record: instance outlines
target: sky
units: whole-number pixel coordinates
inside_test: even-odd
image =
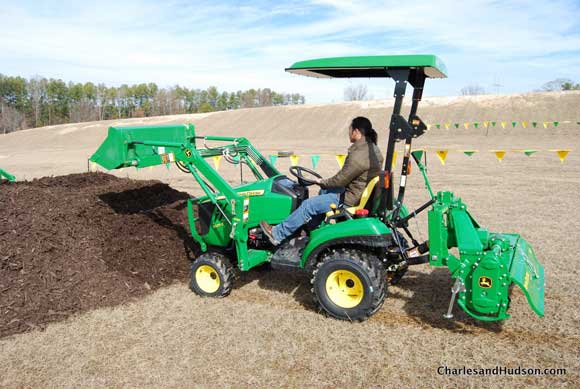
[[[569,78],[580,83],[580,0],[500,1],[496,0],[436,1],[313,0],[307,1],[254,1],[116,0],[82,1],[0,0],[0,74],[28,77],[37,75],[77,82],[93,81],[113,85],[154,82],[163,87],[177,84],[191,88],[206,88],[211,85],[229,91],[268,87],[279,92],[300,93],[306,96],[307,103],[326,103],[344,101],[344,87],[361,83],[367,85],[370,97],[377,99],[392,98],[393,81],[386,79],[329,80],[304,77],[283,72],[285,68],[300,60],[336,56],[408,54],[436,54],[446,64],[449,78],[427,81],[424,96],[458,96],[462,87],[477,84],[490,93],[514,93],[537,90],[545,82],[558,78]]]

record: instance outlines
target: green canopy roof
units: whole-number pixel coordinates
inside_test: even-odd
[[[389,56],[369,56],[339,57],[315,59],[297,62],[285,70],[292,73],[320,78],[353,78],[358,77],[362,78],[389,77],[388,73],[388,69],[422,69],[426,76],[432,78],[446,78],[446,68],[443,62],[435,55],[391,55]]]

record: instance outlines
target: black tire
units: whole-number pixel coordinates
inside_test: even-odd
[[[384,267],[378,258],[370,253],[353,249],[341,249],[325,254],[315,268],[312,275],[312,289],[315,301],[319,308],[330,316],[341,320],[358,321],[364,321],[378,311],[383,305],[387,291],[387,285]],[[335,296],[329,295],[334,287]]]
[[[213,252],[211,253],[205,253],[198,257],[191,265],[191,276],[190,287],[195,294],[204,297],[224,297],[230,294],[233,284],[235,274],[234,269],[229,259],[223,254]]]

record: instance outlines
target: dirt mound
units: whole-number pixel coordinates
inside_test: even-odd
[[[99,173],[87,173],[55,177],[45,177],[37,180],[0,185],[0,337],[42,327],[47,323],[65,318],[74,313],[121,303],[173,282],[187,279],[188,267],[194,247],[190,246],[185,225],[185,200],[189,196],[157,181],[136,181]]]

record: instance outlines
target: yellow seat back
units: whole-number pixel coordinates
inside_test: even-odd
[[[358,210],[365,208],[366,205],[373,192],[374,188],[377,183],[379,179],[379,176],[375,176],[372,180],[371,179],[365,188],[361,196],[361,198],[358,205],[351,207],[347,208],[348,211],[353,214]]]
[[[358,210],[365,208],[366,205],[371,196],[376,185],[379,179],[378,175],[369,181],[362,194],[358,205],[346,208],[349,213],[354,214]],[[330,211],[325,214],[329,217],[333,215],[335,211]]]

